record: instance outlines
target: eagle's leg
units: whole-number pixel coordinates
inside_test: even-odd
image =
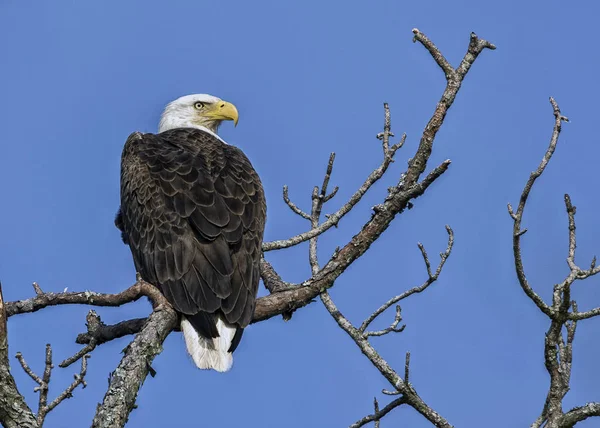
[[[172,305],[170,304],[157,287],[144,280],[139,272],[136,272],[136,285],[146,289],[147,291],[145,294],[149,300],[152,305],[154,311],[159,311],[167,309],[173,309]]]

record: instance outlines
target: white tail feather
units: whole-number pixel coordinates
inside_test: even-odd
[[[228,351],[237,328],[228,324],[218,316],[216,325],[220,336],[213,339],[207,339],[199,335],[189,321],[184,317],[182,317],[181,326],[188,352],[199,369],[213,369],[219,372],[226,372],[232,367],[233,361],[232,354]]]

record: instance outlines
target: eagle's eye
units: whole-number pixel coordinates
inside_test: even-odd
[[[203,109],[205,104],[201,102],[196,102],[194,105],[194,107],[198,110],[199,110]]]

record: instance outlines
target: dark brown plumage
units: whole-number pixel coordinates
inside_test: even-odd
[[[121,168],[121,205],[114,224],[122,231],[123,241],[130,246],[136,268],[144,280],[158,287],[177,311],[185,316],[200,335],[206,338],[217,338],[216,317],[220,316],[229,323],[238,327],[228,352],[233,352],[239,343],[243,330],[252,320],[260,275],[259,265],[266,215],[265,197],[260,179],[250,162],[241,150],[200,129],[179,128],[156,134],[135,133],[129,136],[123,150]]]

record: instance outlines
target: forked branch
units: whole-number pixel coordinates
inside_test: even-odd
[[[551,305],[547,304],[533,289],[527,279],[524,269],[521,251],[521,240],[526,230],[521,228],[523,214],[530,193],[536,181],[545,170],[555,151],[563,123],[569,120],[562,115],[558,105],[554,99],[550,98],[555,120],[549,146],[538,168],[532,172],[524,188],[516,212],[508,203],[508,212],[514,222],[513,229],[513,252],[517,277],[524,292],[550,320],[550,326],[546,334],[544,352],[545,365],[550,377],[550,385],[541,414],[532,424],[532,428],[567,428],[591,416],[600,416],[600,403],[589,403],[584,406],[573,409],[567,413],[563,413],[563,400],[570,388],[573,356],[573,343],[576,333],[577,321],[600,315],[600,307],[584,313],[579,312],[577,303],[571,299],[571,288],[575,281],[585,279],[600,272],[594,256],[589,269],[582,269],[575,263],[576,237],[576,227],[575,220],[576,208],[573,204],[569,195],[564,196],[568,222],[568,249],[566,261],[570,272],[564,280],[554,286]]]
[[[42,427],[48,413],[58,406],[64,400],[72,397],[73,392],[80,384],[84,389],[86,386],[85,378],[87,371],[87,359],[91,356],[88,354],[83,356],[82,360],[80,373],[74,375],[74,381],[60,394],[55,398],[52,402],[48,403],[49,385],[52,371],[54,367],[52,361],[52,349],[50,344],[46,344],[45,365],[43,375],[41,378],[35,374],[26,362],[22,354],[18,352],[16,357],[24,371],[38,386],[34,388],[34,392],[39,392],[39,399],[37,417],[37,423],[39,427]]]

